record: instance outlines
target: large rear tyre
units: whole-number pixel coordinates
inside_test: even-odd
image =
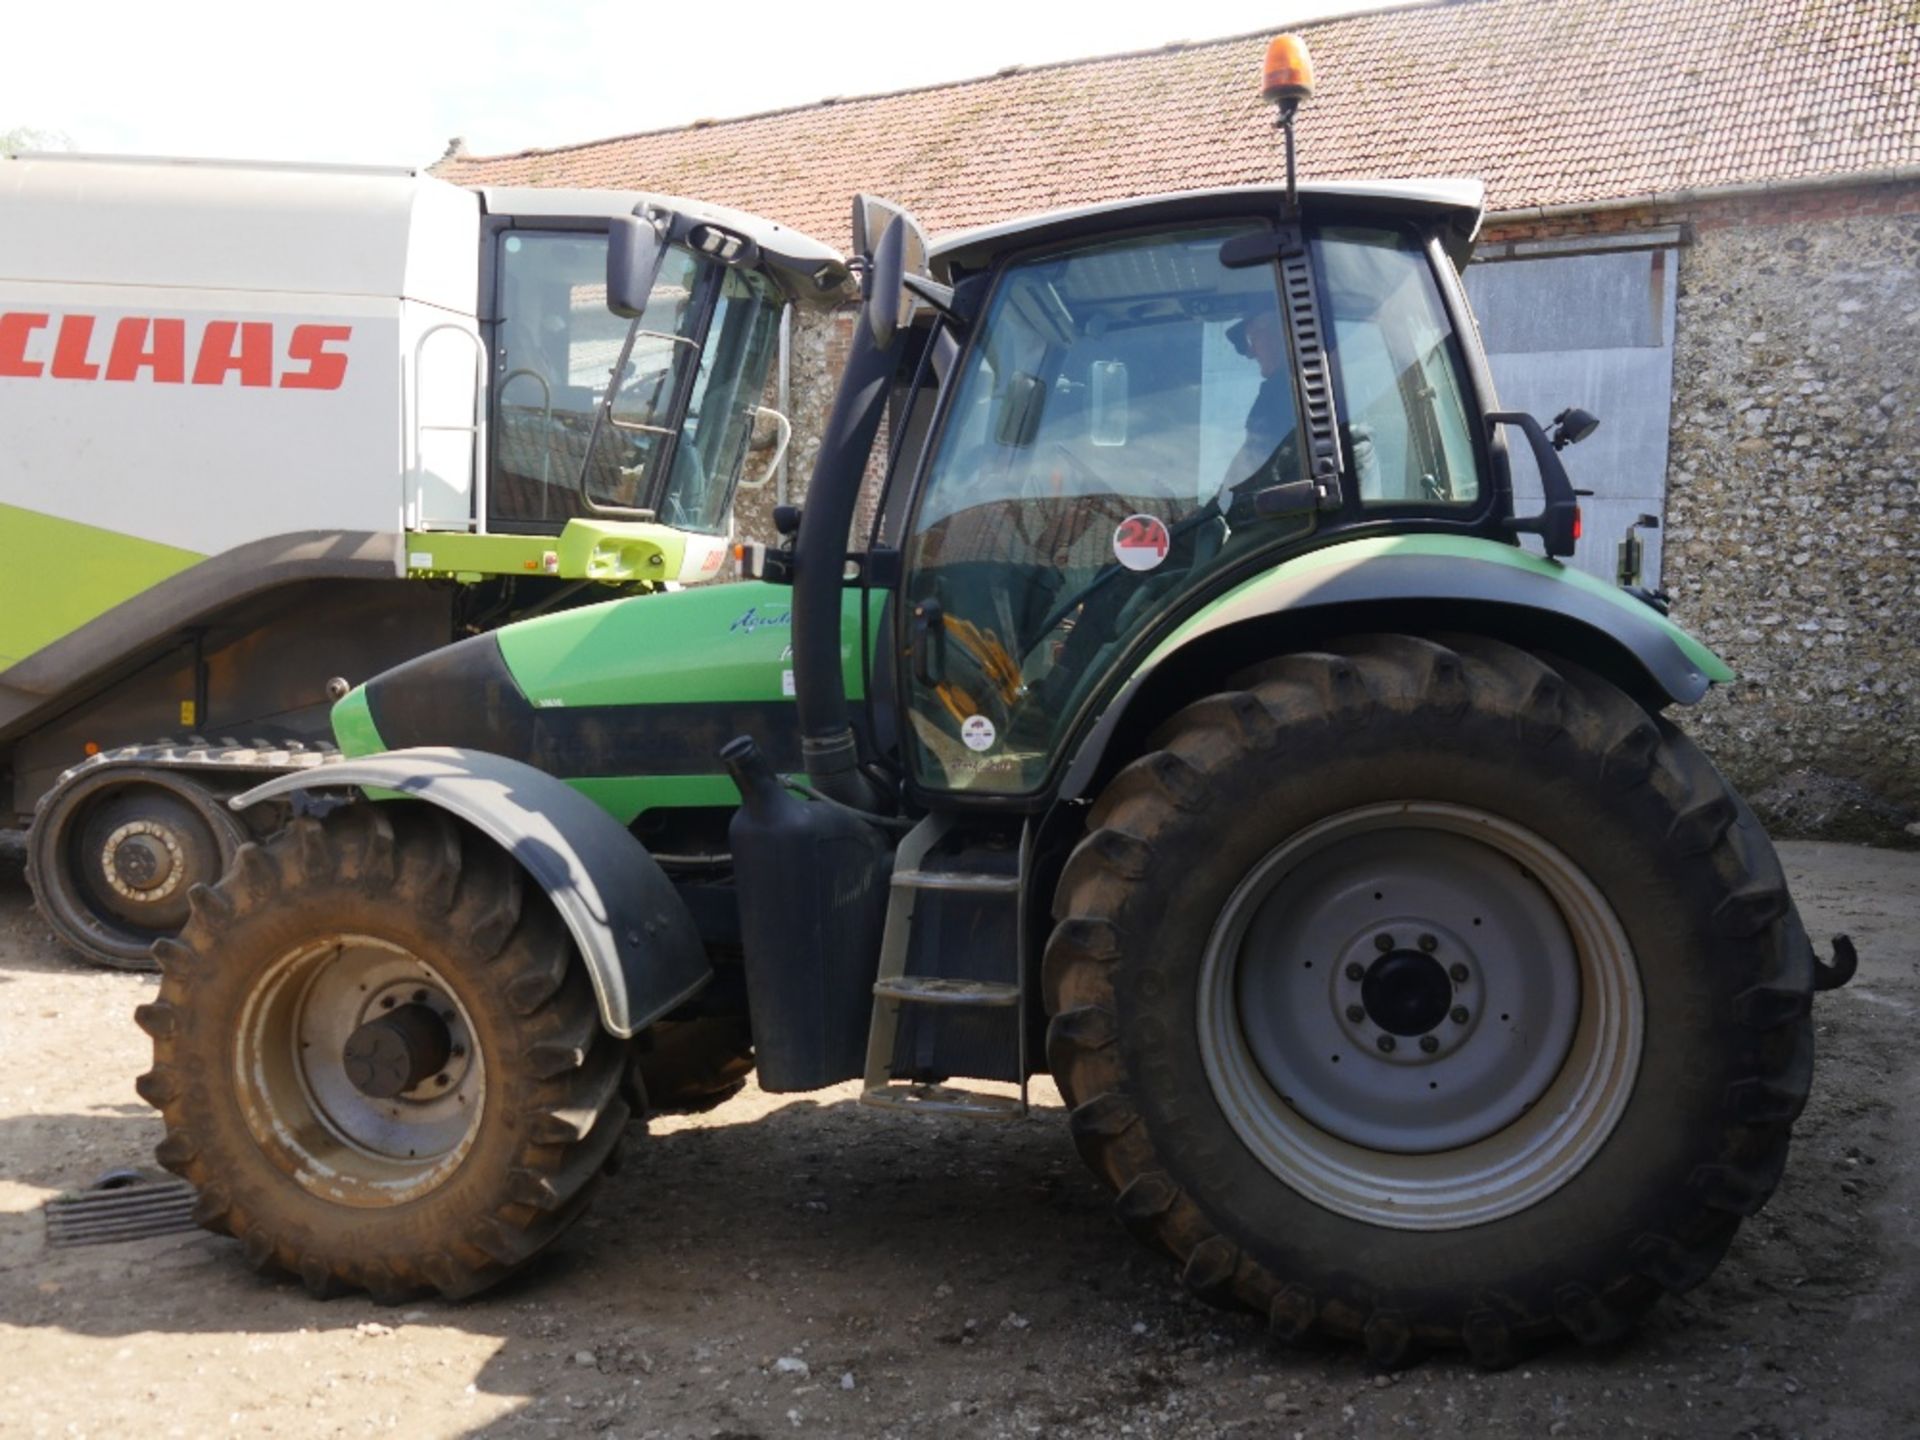
[[[218,885],[192,891],[192,916],[178,939],[157,945],[163,979],[158,999],[136,1013],[154,1043],[154,1065],[136,1087],[166,1118],[159,1162],[196,1185],[198,1222],[239,1239],[250,1264],[299,1276],[316,1296],[359,1288],[386,1302],[429,1290],[460,1299],[498,1282],[551,1243],[582,1213],[598,1177],[610,1166],[630,1115],[620,1091],[626,1048],[601,1026],[590,982],[556,913],[507,856],[479,836],[420,806],[353,804],[324,820],[301,819],[265,845],[244,845]]]
[[[160,768],[113,767],[73,772],[40,801],[29,838],[27,876],[41,913],[58,936],[91,965],[148,972],[157,967],[149,951],[156,940],[173,936],[186,921],[191,888],[218,880],[245,836],[220,798],[183,776]]]
[[[1698,1284],[1774,1188],[1810,1081],[1812,957],[1765,833],[1704,757],[1672,727],[1581,668],[1476,637],[1372,636],[1269,662],[1175,716],[1101,797],[1061,879],[1044,972],[1051,1062],[1083,1157],[1115,1188],[1122,1220],[1184,1261],[1184,1281],[1205,1299],[1266,1314],[1277,1337],[1358,1340],[1384,1365],[1431,1347],[1463,1347],[1491,1367],[1566,1333],[1596,1343],[1619,1337],[1659,1294]]]

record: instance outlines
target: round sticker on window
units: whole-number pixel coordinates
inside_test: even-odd
[[[1116,528],[1113,539],[1113,550],[1118,561],[1129,570],[1142,572],[1156,569],[1167,557],[1170,544],[1170,534],[1164,522],[1152,515],[1134,514],[1123,520]]]
[[[996,729],[991,720],[984,716],[976,714],[965,719],[962,724],[960,733],[964,744],[973,751],[984,752],[992,747],[996,739]]]

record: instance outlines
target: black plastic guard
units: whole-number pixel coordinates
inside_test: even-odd
[[[693,920],[660,866],[611,815],[565,783],[523,762],[479,751],[445,747],[420,747],[331,764],[316,770],[279,777],[232,800],[235,810],[296,791],[361,787],[401,794],[448,811],[500,844],[540,886],[556,906],[588,966],[606,1029],[625,1039],[688,999],[713,975]]]

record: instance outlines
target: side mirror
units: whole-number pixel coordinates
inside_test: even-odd
[[[885,349],[896,330],[908,324],[915,298],[906,288],[907,276],[929,277],[929,248],[927,237],[917,222],[901,208],[876,196],[857,194],[853,205],[852,228],[855,255],[866,260],[864,315],[876,344]]]
[[[1557,451],[1578,443],[1589,437],[1600,424],[1599,418],[1579,407],[1569,407],[1554,417],[1550,438],[1553,448]]]
[[[1580,537],[1581,521],[1578,498],[1556,447],[1536,418],[1526,412],[1488,412],[1485,417],[1489,425],[1512,425],[1521,429],[1528,439],[1540,476],[1546,505],[1538,515],[1512,518],[1507,521],[1507,528],[1514,533],[1540,534],[1548,557],[1572,556]]]
[[[651,218],[630,215],[616,217],[611,221],[608,237],[606,285],[608,309],[621,318],[631,320],[639,318],[644,312],[664,259],[666,226]]]
[[[896,218],[887,228],[873,252],[866,279],[867,293],[863,310],[876,347],[886,349],[903,320],[903,311],[912,303],[904,292],[906,233],[904,219]]]

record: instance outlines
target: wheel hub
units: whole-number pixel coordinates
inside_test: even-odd
[[[1367,1018],[1384,1031],[1397,1037],[1417,1037],[1440,1026],[1452,1007],[1453,989],[1445,969],[1428,954],[1409,950],[1395,950],[1376,959],[1361,981],[1362,1005]]]
[[[1639,990],[1630,949],[1606,901],[1572,862],[1540,837],[1485,812],[1439,803],[1398,802],[1331,816],[1280,845],[1248,873],[1217,919],[1202,969],[1199,1023],[1203,1057],[1227,1120],[1258,1159],[1291,1186],[1337,1212],[1395,1228],[1448,1229],[1510,1213],[1562,1184],[1595,1153],[1625,1104],[1640,1048]]]
[[[349,1036],[343,1049],[342,1066],[350,1082],[365,1095],[384,1100],[411,1090],[439,1073],[451,1055],[452,1043],[449,1027],[429,1005],[410,1002],[363,1024]]]
[[[186,864],[181,841],[167,826],[152,820],[135,820],[119,826],[108,837],[101,852],[101,869],[109,885],[121,897],[143,903],[154,903],[169,896],[178,886]]]
[[[247,1120],[262,1144],[295,1154],[297,1179],[328,1198],[351,1204],[393,1204],[432,1189],[455,1170],[472,1142],[486,1098],[486,1066],[467,1011],[432,965],[398,944],[363,934],[345,933],[310,941],[277,960],[261,978],[241,1020],[242,1043],[236,1057],[238,1091],[252,1097]]]

